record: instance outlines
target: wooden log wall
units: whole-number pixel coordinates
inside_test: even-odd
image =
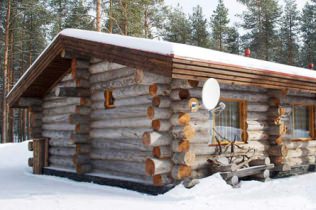
[[[189,175],[194,178],[199,178],[204,177],[210,174],[209,166],[207,160],[212,155],[216,154],[219,150],[214,146],[209,146],[210,138],[210,128],[209,113],[203,106],[196,112],[191,112],[188,101],[192,98],[196,98],[202,103],[201,97],[203,82],[196,83],[191,81],[174,79],[171,84],[172,90],[170,95],[172,100],[171,107],[173,111],[173,115],[170,121],[173,126],[171,132],[174,138],[172,143],[173,159],[175,164],[174,168],[184,167],[188,168],[185,170],[188,174],[173,173],[174,178],[181,179]],[[267,153],[269,146],[268,119],[266,114],[269,107],[268,102],[268,97],[264,88],[248,88],[241,86],[221,84],[221,97],[228,99],[241,99],[247,101],[247,126],[248,140],[247,144],[243,144],[242,147],[255,149],[257,155],[261,158],[268,157]],[[179,155],[182,159],[180,162],[178,159]]]
[[[271,135],[270,138],[271,148],[269,152],[271,160],[275,165],[275,171],[288,171],[288,173],[303,165],[315,165],[316,141],[313,140],[309,141],[298,141],[300,140],[292,141],[288,133],[288,122],[280,120],[281,115],[287,112],[292,111],[290,105],[293,104],[316,105],[316,99],[315,94],[296,91],[291,90],[289,91],[270,91],[271,102],[270,105],[269,112],[272,117],[271,126],[272,130],[277,132],[276,133],[280,135]]]
[[[91,125],[90,136],[92,144],[92,149],[90,155],[94,173],[100,173],[104,176],[109,176],[131,181],[162,186],[172,182],[170,176],[172,167],[170,146],[172,138],[169,133],[170,125],[169,120],[171,113],[169,108],[170,104],[169,96],[170,92],[170,78],[162,76],[138,69],[131,68],[114,63],[103,61],[96,59],[92,59],[89,70],[91,74],[90,80],[91,102]],[[114,101],[112,109],[105,106],[107,103],[105,95],[105,90],[111,90]]]
[[[91,171],[93,166],[89,163],[91,146],[89,138],[90,124],[90,107],[91,103],[90,98],[89,80],[90,76],[89,70],[89,61],[73,58],[72,60],[71,73],[67,74],[44,99],[42,106],[43,111],[42,124],[42,136],[49,138],[49,166],[52,167],[75,170],[78,174],[83,174]]]

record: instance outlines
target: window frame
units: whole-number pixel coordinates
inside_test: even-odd
[[[242,135],[241,134],[242,141],[235,142],[235,144],[247,144],[248,142],[248,135],[247,128],[248,130],[247,117],[247,107],[248,103],[247,100],[242,99],[226,98],[220,98],[220,101],[224,102],[238,102],[239,104],[239,119],[240,129],[243,130]],[[211,130],[212,137],[212,143],[210,144],[207,145],[209,146],[218,146],[218,144],[216,141],[214,132]],[[213,117],[212,122],[212,129],[214,128],[216,122],[215,121],[215,116],[211,116]],[[222,141],[221,140],[220,145],[226,145],[230,143],[229,141]]]
[[[292,110],[294,110],[293,108],[296,106],[303,106],[307,107],[308,111],[308,115],[309,119],[308,118],[309,126],[310,130],[309,128],[310,137],[308,138],[292,138],[292,136],[290,136],[289,140],[294,142],[305,141],[309,141],[316,140],[315,137],[316,137],[315,124],[315,105],[311,104],[303,103],[293,103],[291,104],[290,105]]]
[[[114,92],[110,89],[105,89],[104,92],[104,96],[105,100],[104,102],[104,106],[106,109],[110,109],[115,108],[114,102],[115,100],[113,97],[112,92]]]

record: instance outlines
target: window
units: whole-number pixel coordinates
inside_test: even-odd
[[[105,102],[104,104],[105,108],[109,109],[114,108],[115,108],[114,103],[115,100],[112,95],[112,90],[106,89],[104,92]]]
[[[314,138],[315,134],[314,129],[315,122],[314,124],[314,106],[310,105],[293,105],[291,111],[289,118],[288,128],[287,129],[287,133],[290,137],[292,139],[309,139]]]
[[[247,125],[246,121],[247,115],[247,105],[246,101],[234,99],[225,99],[227,100],[222,100],[226,105],[224,110],[219,113],[213,113],[212,116],[212,144],[217,144],[216,139],[223,143],[230,141],[243,142],[247,142],[247,131],[246,133]]]

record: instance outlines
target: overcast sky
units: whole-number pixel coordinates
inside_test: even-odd
[[[212,14],[212,12],[216,7],[218,3],[218,0],[165,0],[165,1],[168,5],[175,6],[179,3],[180,5],[183,9],[185,13],[191,13],[193,7],[197,5],[198,5],[202,6],[204,15],[208,17]],[[245,8],[243,5],[239,3],[235,0],[224,0],[225,5],[229,10],[229,15],[231,22],[231,23],[239,21],[239,18],[234,15],[238,14],[241,14],[242,12]],[[300,10],[304,6],[306,2],[310,2],[310,0],[296,0],[298,7]],[[284,2],[281,0],[280,3]]]

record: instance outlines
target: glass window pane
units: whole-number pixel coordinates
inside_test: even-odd
[[[292,110],[290,117],[289,129],[289,133],[293,139],[298,138],[310,138],[309,117],[309,111],[308,106],[294,106],[293,105]]]
[[[242,133],[240,122],[240,102],[224,102],[226,106],[226,107],[221,113],[216,115],[215,118],[215,128],[217,135],[218,133],[217,137],[222,140],[228,140],[232,141],[234,140],[238,141],[242,141],[241,135]]]

